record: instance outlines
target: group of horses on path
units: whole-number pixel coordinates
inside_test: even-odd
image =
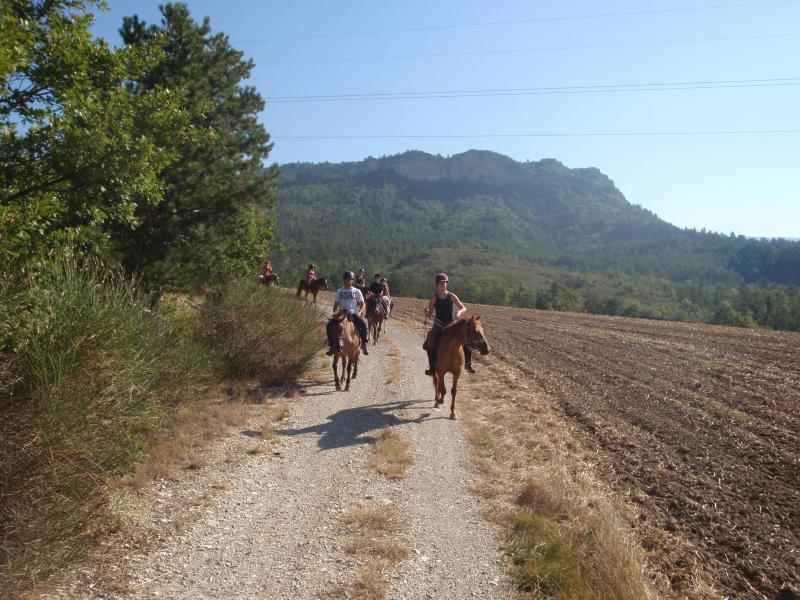
[[[456,419],[455,407],[458,384],[464,364],[464,346],[470,346],[484,355],[491,351],[481,324],[480,315],[467,318],[458,320],[447,327],[438,339],[436,351],[437,358],[433,377],[434,395],[434,407],[439,408],[443,403],[447,392],[444,379],[447,373],[452,375],[450,417]],[[339,311],[331,317],[337,343],[334,349],[332,366],[336,391],[349,391],[351,379],[357,378],[359,360],[361,353],[361,339],[353,323],[344,311]],[[385,322],[388,315],[384,304],[378,296],[368,294],[362,289],[366,299],[366,314],[368,325],[372,333],[373,344],[377,344],[381,330],[385,331]],[[296,296],[297,300],[305,293],[304,301],[308,302],[309,293],[312,297],[311,304],[316,304],[318,292],[329,289],[325,277],[308,282],[306,278],[299,281]],[[338,368],[341,360],[341,376]]]

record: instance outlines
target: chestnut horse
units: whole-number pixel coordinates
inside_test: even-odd
[[[305,301],[308,302],[308,295],[310,292],[313,296],[312,304],[316,304],[318,294],[320,290],[328,290],[327,282],[325,278],[320,278],[313,281],[309,284],[306,279],[302,279],[299,281],[296,298],[300,298],[301,293],[305,292]]]
[[[336,390],[341,392],[341,381],[344,381],[346,368],[346,382],[344,390],[348,392],[350,388],[351,370],[353,380],[357,377],[358,362],[360,355],[360,337],[354,325],[345,311],[339,311],[331,317],[335,341],[332,367],[334,375]],[[340,356],[342,361],[342,374],[340,379],[337,366]]]
[[[441,335],[437,343],[436,365],[433,380],[435,392],[435,409],[443,403],[446,392],[444,377],[446,373],[451,373],[452,377],[450,419],[455,419],[455,405],[458,381],[464,362],[463,345],[478,349],[483,356],[491,351],[482,329],[479,316],[473,316],[468,319],[462,319],[447,327]]]
[[[373,294],[369,293],[366,300],[367,321],[372,333],[373,344],[377,344],[382,325],[385,329],[385,321],[386,315],[385,310],[385,306],[380,297]]]

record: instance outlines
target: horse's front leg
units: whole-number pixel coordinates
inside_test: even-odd
[[[443,380],[443,376],[441,376],[437,373],[434,373],[433,379],[434,393],[434,408],[438,408],[441,403],[443,402],[442,398],[444,393],[443,391],[444,385]]]
[[[451,402],[450,419],[456,419],[455,411],[455,407],[457,390],[457,385],[460,374],[460,372],[458,371],[453,374],[453,380],[451,388]]]
[[[332,365],[335,382],[335,386],[337,391],[341,391],[341,387],[338,372],[338,366],[339,354],[334,354],[333,363]]]
[[[349,391],[350,387],[351,374],[352,368],[352,359],[348,358],[347,361],[347,371],[346,380],[345,391]]]
[[[352,377],[353,379],[357,378],[358,365],[359,361],[359,357],[357,356],[353,361],[353,372]]]

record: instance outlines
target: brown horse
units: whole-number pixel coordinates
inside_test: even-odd
[[[357,373],[361,342],[357,330],[345,311],[340,311],[332,316],[331,321],[335,341],[332,367],[334,375],[336,390],[341,392],[341,381],[344,381],[346,368],[346,382],[344,390],[348,392],[350,388],[351,370],[353,379],[357,378]],[[342,372],[340,380],[338,372],[338,362],[341,356],[342,363]]]
[[[369,293],[366,302],[367,321],[372,333],[373,344],[377,345],[382,326],[385,326],[385,319],[386,317],[385,306],[380,297],[373,294]]]
[[[316,304],[318,294],[320,290],[328,290],[327,282],[325,278],[320,278],[313,281],[309,284],[306,279],[302,279],[299,281],[296,298],[300,298],[301,293],[305,292],[305,301],[308,302],[308,295],[310,292],[313,296],[312,304]]]
[[[452,373],[451,401],[450,418],[455,420],[455,405],[458,381],[464,361],[463,345],[466,345],[478,349],[483,356],[491,351],[482,329],[479,316],[473,316],[468,319],[462,319],[447,327],[441,335],[437,344],[436,366],[433,381],[435,392],[435,409],[443,403],[446,392],[444,377],[447,373]]]

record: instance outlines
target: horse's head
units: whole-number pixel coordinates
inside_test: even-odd
[[[327,281],[324,277],[319,280],[320,282],[321,280],[320,288],[323,290],[327,291],[328,289]]]
[[[332,315],[329,324],[329,331],[332,335],[335,341],[334,350],[337,353],[341,352],[342,348],[342,342],[345,336],[345,323],[347,315],[345,311],[339,311]]]
[[[477,348],[482,355],[486,355],[490,353],[490,348],[483,331],[480,320],[480,316],[471,316],[467,322],[466,343],[469,346],[473,348]]]

